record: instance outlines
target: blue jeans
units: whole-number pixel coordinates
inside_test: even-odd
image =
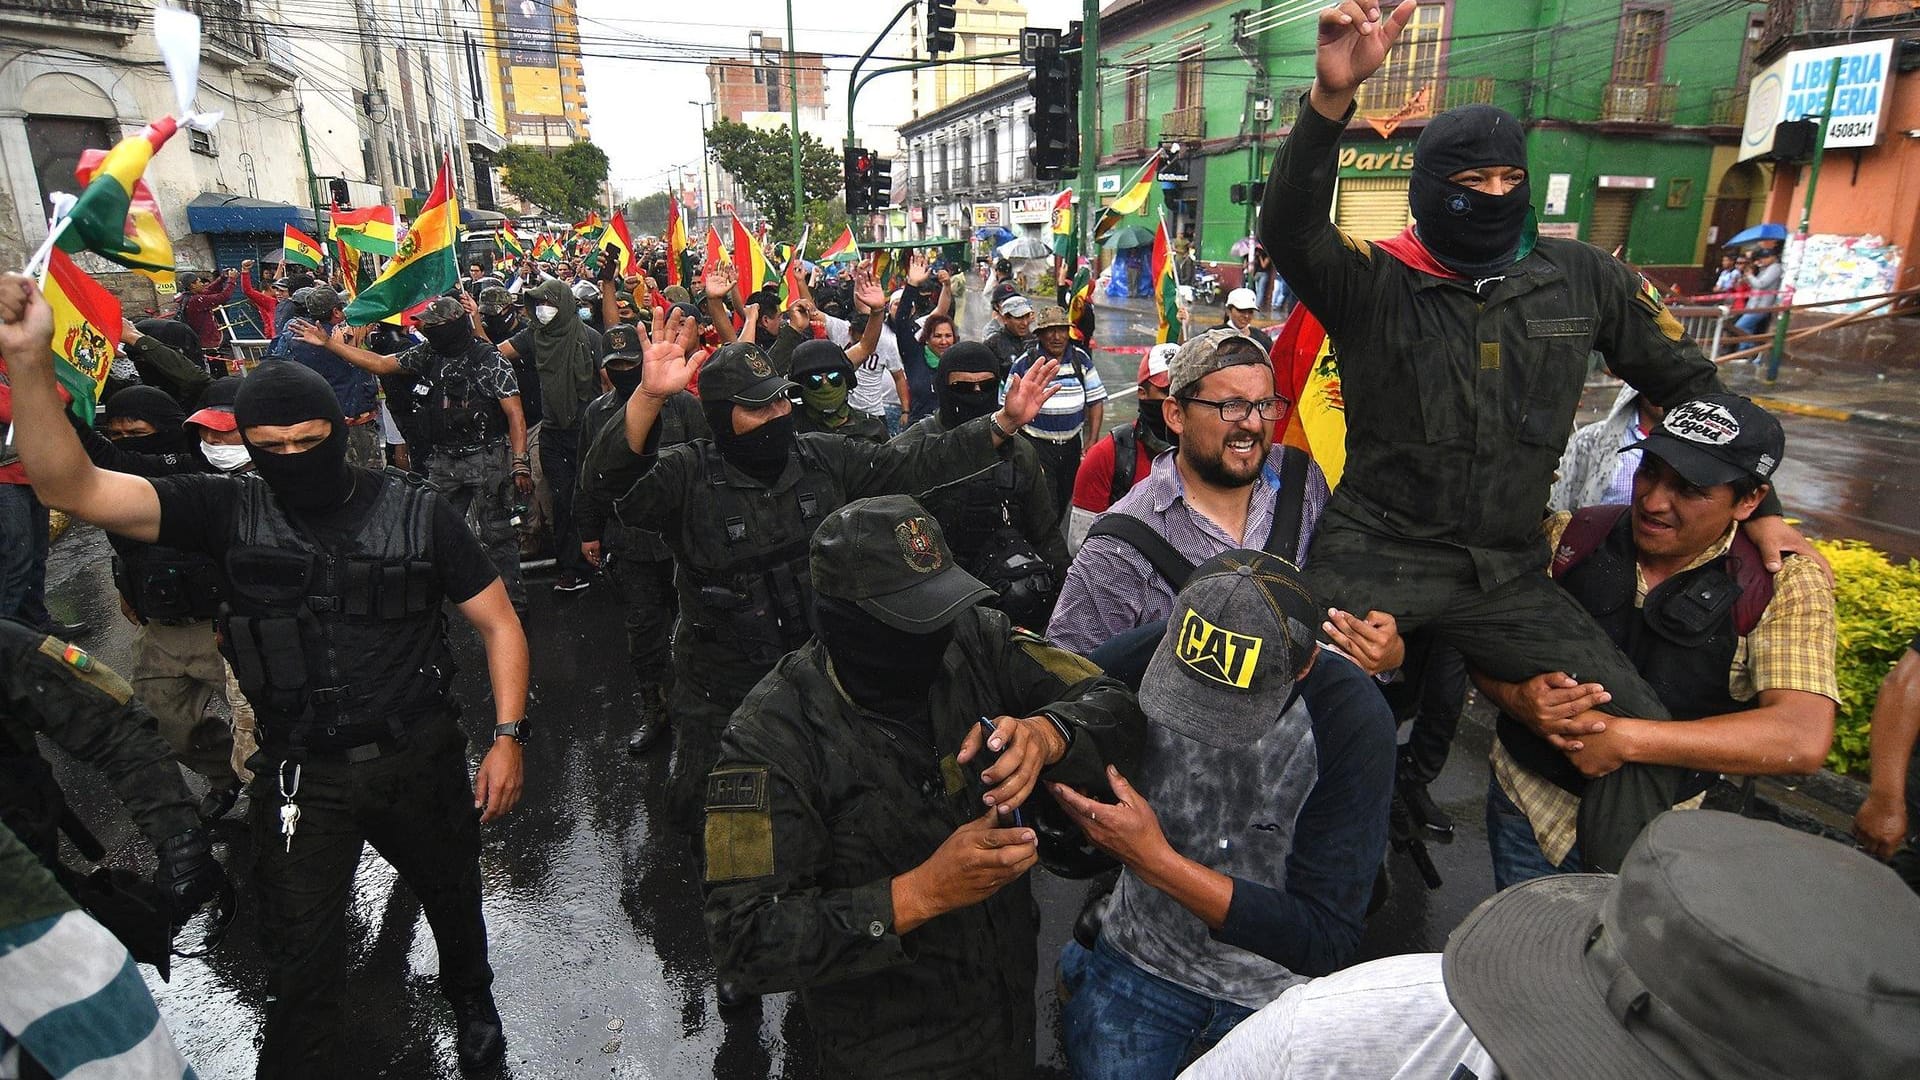
[[[1539,845],[1530,821],[1506,794],[1494,777],[1490,776],[1486,806],[1486,827],[1496,889],[1501,890],[1518,883],[1552,875],[1582,872],[1582,864],[1577,841],[1563,862],[1557,865],[1550,863]]]
[[[1233,1003],[1206,997],[1147,972],[1101,939],[1091,952],[1074,942],[1067,943],[1060,960],[1060,975],[1068,997],[1063,1006],[1063,1041],[1075,1080],[1171,1080],[1189,1063],[1212,1047],[1253,1011]]]
[[[1740,316],[1733,322],[1738,335],[1751,335],[1763,332],[1769,324],[1771,319],[1771,313],[1748,313]],[[1743,348],[1753,347],[1750,342],[1741,346]]]
[[[50,537],[48,509],[37,499],[31,487],[25,484],[0,484],[0,617],[10,617],[43,630],[52,622],[45,605],[45,576]]]
[[[899,435],[903,429],[902,420],[902,408],[897,404],[883,405],[883,418],[890,438]]]

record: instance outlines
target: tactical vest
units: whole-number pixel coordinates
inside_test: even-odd
[[[695,640],[729,647],[751,664],[769,666],[812,636],[808,615],[811,594],[810,539],[819,523],[847,500],[825,471],[814,465],[806,438],[799,441],[801,476],[791,489],[777,493],[759,486],[738,486],[730,479],[719,450],[708,440],[691,444],[701,458],[709,490],[708,497],[688,500],[683,527],[688,549],[697,559],[683,566],[688,587],[681,589]],[[769,498],[782,501],[781,515],[792,515],[780,527],[767,524],[764,505],[756,512],[753,502]]]
[[[383,489],[364,520],[342,547],[326,546],[286,515],[261,479],[243,475],[234,535],[226,557],[231,596],[220,620],[222,645],[242,689],[260,717],[263,743],[286,745],[350,745],[404,732],[417,714],[444,706],[454,667],[446,642],[442,592],[434,572],[430,492],[420,479],[389,468],[378,476]]]
[[[1003,611],[1016,626],[1044,626],[1058,592],[1060,568],[1051,566],[1013,520],[1014,502],[1018,495],[1019,477],[1014,459],[1002,457],[990,470],[944,490],[945,499],[930,491],[922,501],[938,520],[958,563],[998,594],[989,605]]]
[[[1736,712],[1748,706],[1730,696],[1729,674],[1740,639],[1753,630],[1773,596],[1773,581],[1757,549],[1737,529],[1730,551],[1692,570],[1671,577],[1649,590],[1643,605],[1635,607],[1636,558],[1627,506],[1595,506],[1576,511],[1563,534],[1550,570],[1555,579],[1606,631],[1677,721]],[[1522,766],[1576,795],[1584,791],[1586,780],[1565,756],[1512,717],[1500,716],[1496,732],[1510,755]],[[1691,798],[1711,786],[1713,775],[1694,771],[1680,789],[1680,799]]]
[[[228,592],[224,574],[215,559],[200,552],[187,552],[156,544],[125,544],[125,550],[114,554],[112,565],[114,581],[121,598],[144,620],[174,623],[212,619],[218,614]]]
[[[1115,429],[1112,433],[1114,449],[1114,462],[1110,480],[1108,506],[1116,503],[1130,491],[1133,485],[1137,462],[1138,430],[1136,424],[1127,424]]]
[[[473,369],[489,345],[475,340],[463,357],[446,357],[433,352],[434,368],[427,378],[428,389],[424,411],[430,445],[437,454],[456,455],[470,453],[489,447],[506,437],[506,418],[499,401],[480,390]]]

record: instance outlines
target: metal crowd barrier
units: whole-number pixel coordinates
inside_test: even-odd
[[[1730,306],[1718,305],[1671,305],[1668,310],[1680,321],[1688,336],[1694,339],[1708,357],[1716,357],[1720,351],[1723,334],[1733,315],[1733,310]]]

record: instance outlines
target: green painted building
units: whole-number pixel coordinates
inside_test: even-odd
[[[1528,128],[1532,194],[1543,231],[1593,242],[1662,277],[1691,287],[1718,252],[1714,242],[1758,220],[1770,178],[1764,165],[1734,163],[1747,83],[1767,5],[1736,0],[1427,0],[1383,69],[1365,84],[1342,154],[1334,218],[1356,236],[1383,238],[1407,226],[1406,191],[1414,142],[1427,119],[1445,108],[1472,102],[1494,102],[1519,116]],[[1188,150],[1188,180],[1162,184],[1174,234],[1193,236],[1199,259],[1237,276],[1234,248],[1257,224],[1250,181],[1263,180],[1311,82],[1318,3],[1290,0],[1233,3],[1119,0],[1102,11],[1100,46],[1100,186],[1109,196],[1155,147],[1176,141]]]

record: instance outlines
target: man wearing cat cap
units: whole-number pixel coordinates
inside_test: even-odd
[[[1320,12],[1315,81],[1266,186],[1259,237],[1282,275],[1325,327],[1340,357],[1347,430],[1345,472],[1302,564],[1314,595],[1335,609],[1390,611],[1404,635],[1430,626],[1475,668],[1504,682],[1564,671],[1605,686],[1614,714],[1666,718],[1667,709],[1595,622],[1551,585],[1539,520],[1584,387],[1589,353],[1600,352],[1614,373],[1663,406],[1723,390],[1715,369],[1642,276],[1611,255],[1578,241],[1540,236],[1534,225],[1527,174],[1526,133],[1516,117],[1488,104],[1449,110],[1428,122],[1416,145],[1408,198],[1415,224],[1397,237],[1374,244],[1342,232],[1330,221],[1341,139],[1361,83],[1380,67],[1421,4],[1405,0],[1389,13],[1373,0],[1344,0]],[[1673,803],[1673,779],[1630,765],[1594,784],[1580,810],[1581,849],[1591,867],[1613,872],[1644,821]],[[1817,558],[1806,541],[1783,522],[1771,496],[1744,528],[1772,571],[1787,553]]]
[[[17,447],[45,503],[121,536],[210,555],[226,567],[231,591],[217,621],[224,651],[259,719],[250,824],[262,939],[269,980],[260,1073],[280,1078],[339,1076],[348,960],[346,908],[363,844],[370,842],[420,898],[438,945],[440,984],[459,1023],[454,1048],[464,1069],[484,1068],[502,1059],[505,1040],[493,998],[480,891],[479,826],[509,811],[520,797],[528,662],[525,638],[489,556],[448,503],[406,473],[350,466],[343,409],[324,378],[296,362],[268,361],[243,380],[233,413],[256,471],[252,474],[196,473],[150,479],[94,467],[62,415],[51,361],[52,312],[30,277],[0,274],[0,347],[13,381]],[[451,601],[475,628],[486,652],[496,719],[490,748],[469,787],[465,737],[449,690],[455,675],[442,602]]]

